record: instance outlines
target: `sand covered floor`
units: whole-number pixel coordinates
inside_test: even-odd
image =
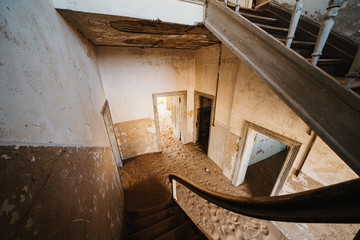
[[[232,195],[243,196],[250,196],[252,195],[247,184],[245,183],[235,188],[231,183],[222,173],[215,163],[207,157],[200,147],[192,143],[184,145],[171,133],[171,121],[169,111],[162,111],[160,118],[160,125],[162,153],[155,153],[142,155],[131,159],[126,160],[124,167],[119,170],[125,193],[125,205],[127,210],[139,209],[153,206],[171,201],[171,185],[168,178],[168,173],[175,173],[183,176],[194,182],[216,191]],[[268,221],[256,220],[233,213],[229,214],[229,211],[215,207],[206,201],[209,207],[199,206],[200,200],[197,204],[191,204],[197,206],[191,210],[193,220],[198,217],[198,224],[210,234],[215,239],[285,239],[281,233]],[[185,201],[193,201],[198,196],[188,194]],[[207,220],[217,216],[222,216],[220,220],[215,219],[216,223]],[[239,227],[240,222],[244,226],[244,221],[249,222],[247,228]],[[228,230],[220,227],[224,225],[230,226]],[[229,216],[224,218],[224,214]]]

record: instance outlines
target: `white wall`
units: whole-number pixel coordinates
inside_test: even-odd
[[[193,137],[192,120],[193,116],[193,102],[195,79],[195,70],[194,55],[192,51],[180,50],[154,49],[132,49],[103,47],[99,47],[97,50],[99,65],[105,90],[109,103],[114,123],[123,122],[147,118],[154,119],[154,114],[152,98],[152,93],[158,93],[187,90],[187,108],[188,112],[187,131],[187,141],[192,141]]]
[[[60,16],[53,7],[51,1],[43,0],[23,0],[19,1],[5,0],[0,3],[0,77],[1,81],[0,94],[0,142],[20,142],[40,144],[74,144],[109,145],[100,113],[105,98],[100,81],[96,58],[92,46],[78,35]]]
[[[193,25],[197,23],[203,22],[204,8],[202,5],[176,0],[153,0],[149,1],[141,0],[104,0],[100,1],[96,0],[53,0],[54,4],[56,8],[87,12],[123,16],[130,17],[153,20],[157,20],[158,19],[165,22]]]
[[[286,148],[286,145],[285,145],[280,142],[260,133],[257,133],[255,139],[249,162],[249,166],[253,164],[257,163],[272,156]]]

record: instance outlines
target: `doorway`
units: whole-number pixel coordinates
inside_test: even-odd
[[[232,183],[237,186],[246,181],[254,196],[271,196],[278,195],[290,171],[301,145],[301,143],[249,122],[246,122],[243,135],[246,136],[242,142],[240,142],[238,157],[235,167],[235,171],[233,176]]]
[[[158,150],[161,151],[162,147],[160,129],[161,131],[161,127],[166,127],[166,121],[170,121],[171,131],[173,135],[183,143],[186,144],[186,139],[187,101],[187,91],[176,91],[178,92],[173,92],[159,93],[153,94],[153,102],[156,131],[158,146]],[[161,122],[160,119],[160,114],[161,116]]]
[[[107,99],[104,104],[101,112],[106,130],[109,140],[112,151],[117,167],[123,167],[121,152],[120,152],[116,139],[114,130],[113,123],[109,106]]]
[[[195,91],[194,98],[194,107],[195,111],[194,126],[194,141],[207,155],[209,145],[211,126],[212,123],[214,96]]]

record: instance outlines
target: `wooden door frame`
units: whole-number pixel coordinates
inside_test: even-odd
[[[101,113],[108,138],[110,143],[110,147],[112,151],[117,167],[123,167],[123,163],[122,160],[123,160],[121,152],[119,147],[117,143],[117,140],[115,135],[113,123],[110,108],[108,102],[108,100],[105,100],[105,102],[102,108]],[[107,108],[108,110],[109,116],[108,116],[110,120],[110,125],[109,127],[106,123],[105,116],[105,112]]]
[[[181,142],[186,145],[187,139],[187,133],[186,135],[187,129],[187,91],[185,90],[183,91],[166,92],[160,93],[153,93],[152,95],[153,101],[154,117],[156,130],[156,134],[158,147],[158,151],[161,151],[160,134],[159,117],[157,99],[158,97],[179,96],[181,97],[181,119],[180,117],[181,123]]]
[[[197,109],[196,109],[198,101],[198,97],[200,97],[200,96],[208,98],[212,100],[211,111],[210,122],[209,131],[208,148],[206,153],[208,156],[208,152],[210,147],[210,141],[212,133],[212,128],[210,127],[214,125],[213,119],[214,121],[214,117],[215,111],[214,113],[215,101],[215,96],[201,92],[195,90],[194,93],[194,105],[193,116],[194,114],[193,123],[193,142],[196,143],[197,137],[196,125],[197,117]]]
[[[235,162],[234,173],[232,179],[233,185],[238,186],[244,181],[248,165],[249,165],[250,156],[254,143],[254,134],[257,132],[263,134],[276,140],[290,147],[283,165],[271,193],[271,197],[272,196],[278,195],[280,191],[283,186],[296,158],[300,148],[302,144],[299,142],[277,133],[255,124],[247,121],[245,121],[245,124],[242,137],[242,141],[240,141],[239,146],[238,156]]]

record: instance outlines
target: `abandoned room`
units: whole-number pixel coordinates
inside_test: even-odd
[[[130,0],[1,0],[0,8],[0,240],[31,239],[230,239],[292,240],[317,239],[360,239],[360,49],[360,0],[154,0],[148,1]]]

